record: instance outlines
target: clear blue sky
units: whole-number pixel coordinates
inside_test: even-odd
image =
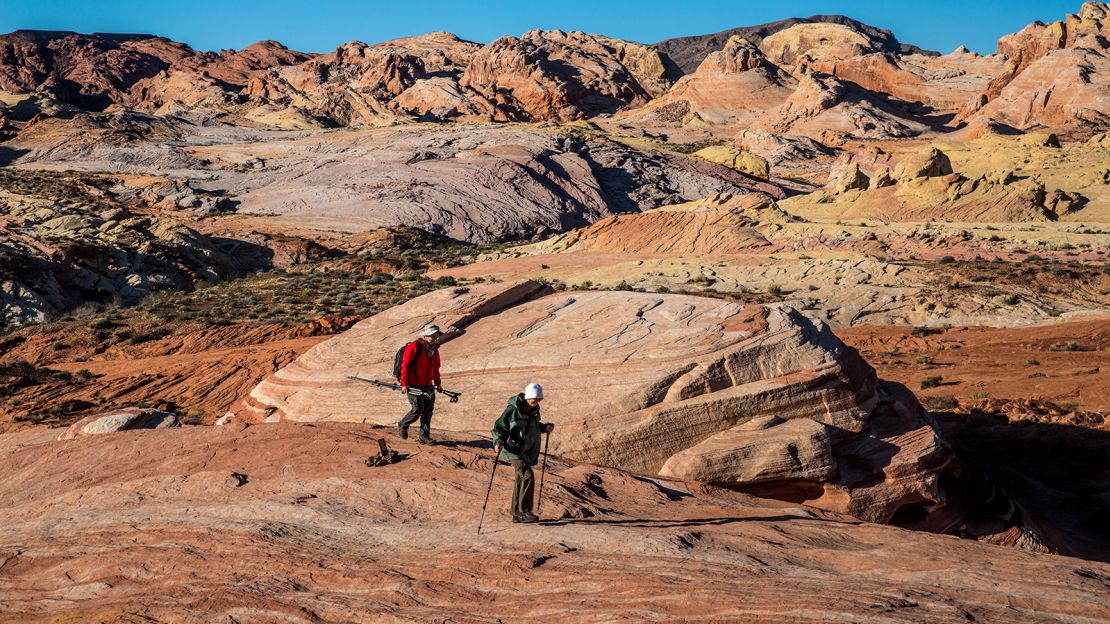
[[[0,32],[27,29],[144,33],[165,36],[203,50],[238,49],[262,39],[275,39],[296,50],[328,52],[339,44],[355,39],[370,43],[433,31],[450,31],[464,38],[485,43],[504,34],[519,34],[532,28],[580,30],[648,43],[671,37],[708,33],[790,17],[840,13],[873,25],[892,30],[901,41],[947,53],[962,43],[981,53],[993,52],[998,36],[1015,31],[1034,20],[1053,21],[1080,10],[1081,0],[932,0],[840,1],[786,0],[753,2],[741,0],[651,0],[608,2],[601,0],[452,1],[308,0],[113,0],[4,0],[0,15]]]

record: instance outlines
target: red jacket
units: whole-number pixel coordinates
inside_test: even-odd
[[[429,349],[426,343],[419,345],[419,354],[417,354],[418,343],[423,343],[422,339],[409,343],[405,350],[401,366],[401,382],[403,386],[419,387],[424,386],[441,386],[440,373],[440,362],[439,347],[436,348],[433,355],[429,357]]]

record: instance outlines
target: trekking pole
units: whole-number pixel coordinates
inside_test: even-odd
[[[480,521],[478,527],[477,533],[480,535],[482,525],[484,521],[484,516],[492,489],[495,473],[499,462],[498,459],[498,453],[496,445],[495,447],[494,464],[492,469],[488,488],[484,503],[482,508]]]
[[[550,432],[545,432],[545,440],[541,470],[541,476],[539,488],[537,496],[537,512],[541,511],[542,501],[542,495],[543,485],[546,468],[546,463],[548,450],[548,446],[550,438]]]

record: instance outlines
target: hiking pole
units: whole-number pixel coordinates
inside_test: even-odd
[[[379,387],[385,388],[396,391],[400,390],[402,386],[398,384],[389,383],[376,380],[367,379],[356,376],[347,376],[348,379],[360,381]],[[416,388],[409,387],[408,394],[416,396],[429,396],[428,394]],[[455,395],[450,402],[457,402],[458,397],[462,393],[449,393]]]
[[[499,452],[495,444],[494,450],[495,450],[493,470],[491,470],[491,474],[486,496],[482,507],[481,516],[477,532],[480,535],[482,525],[484,521],[484,516],[492,489],[493,485],[495,472],[499,462],[498,457]]]
[[[541,470],[541,476],[537,498],[537,512],[541,511],[542,503],[542,495],[543,485],[546,468],[546,463],[548,450],[548,446],[550,438],[550,432],[545,432],[545,440]]]

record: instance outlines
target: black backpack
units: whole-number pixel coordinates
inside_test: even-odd
[[[405,380],[401,380],[403,358],[406,350],[411,343],[406,343],[396,352],[393,367],[393,377],[403,384]],[[423,346],[422,341],[416,340],[416,347],[413,359],[414,360],[420,356]],[[410,360],[409,365],[413,364]]]

